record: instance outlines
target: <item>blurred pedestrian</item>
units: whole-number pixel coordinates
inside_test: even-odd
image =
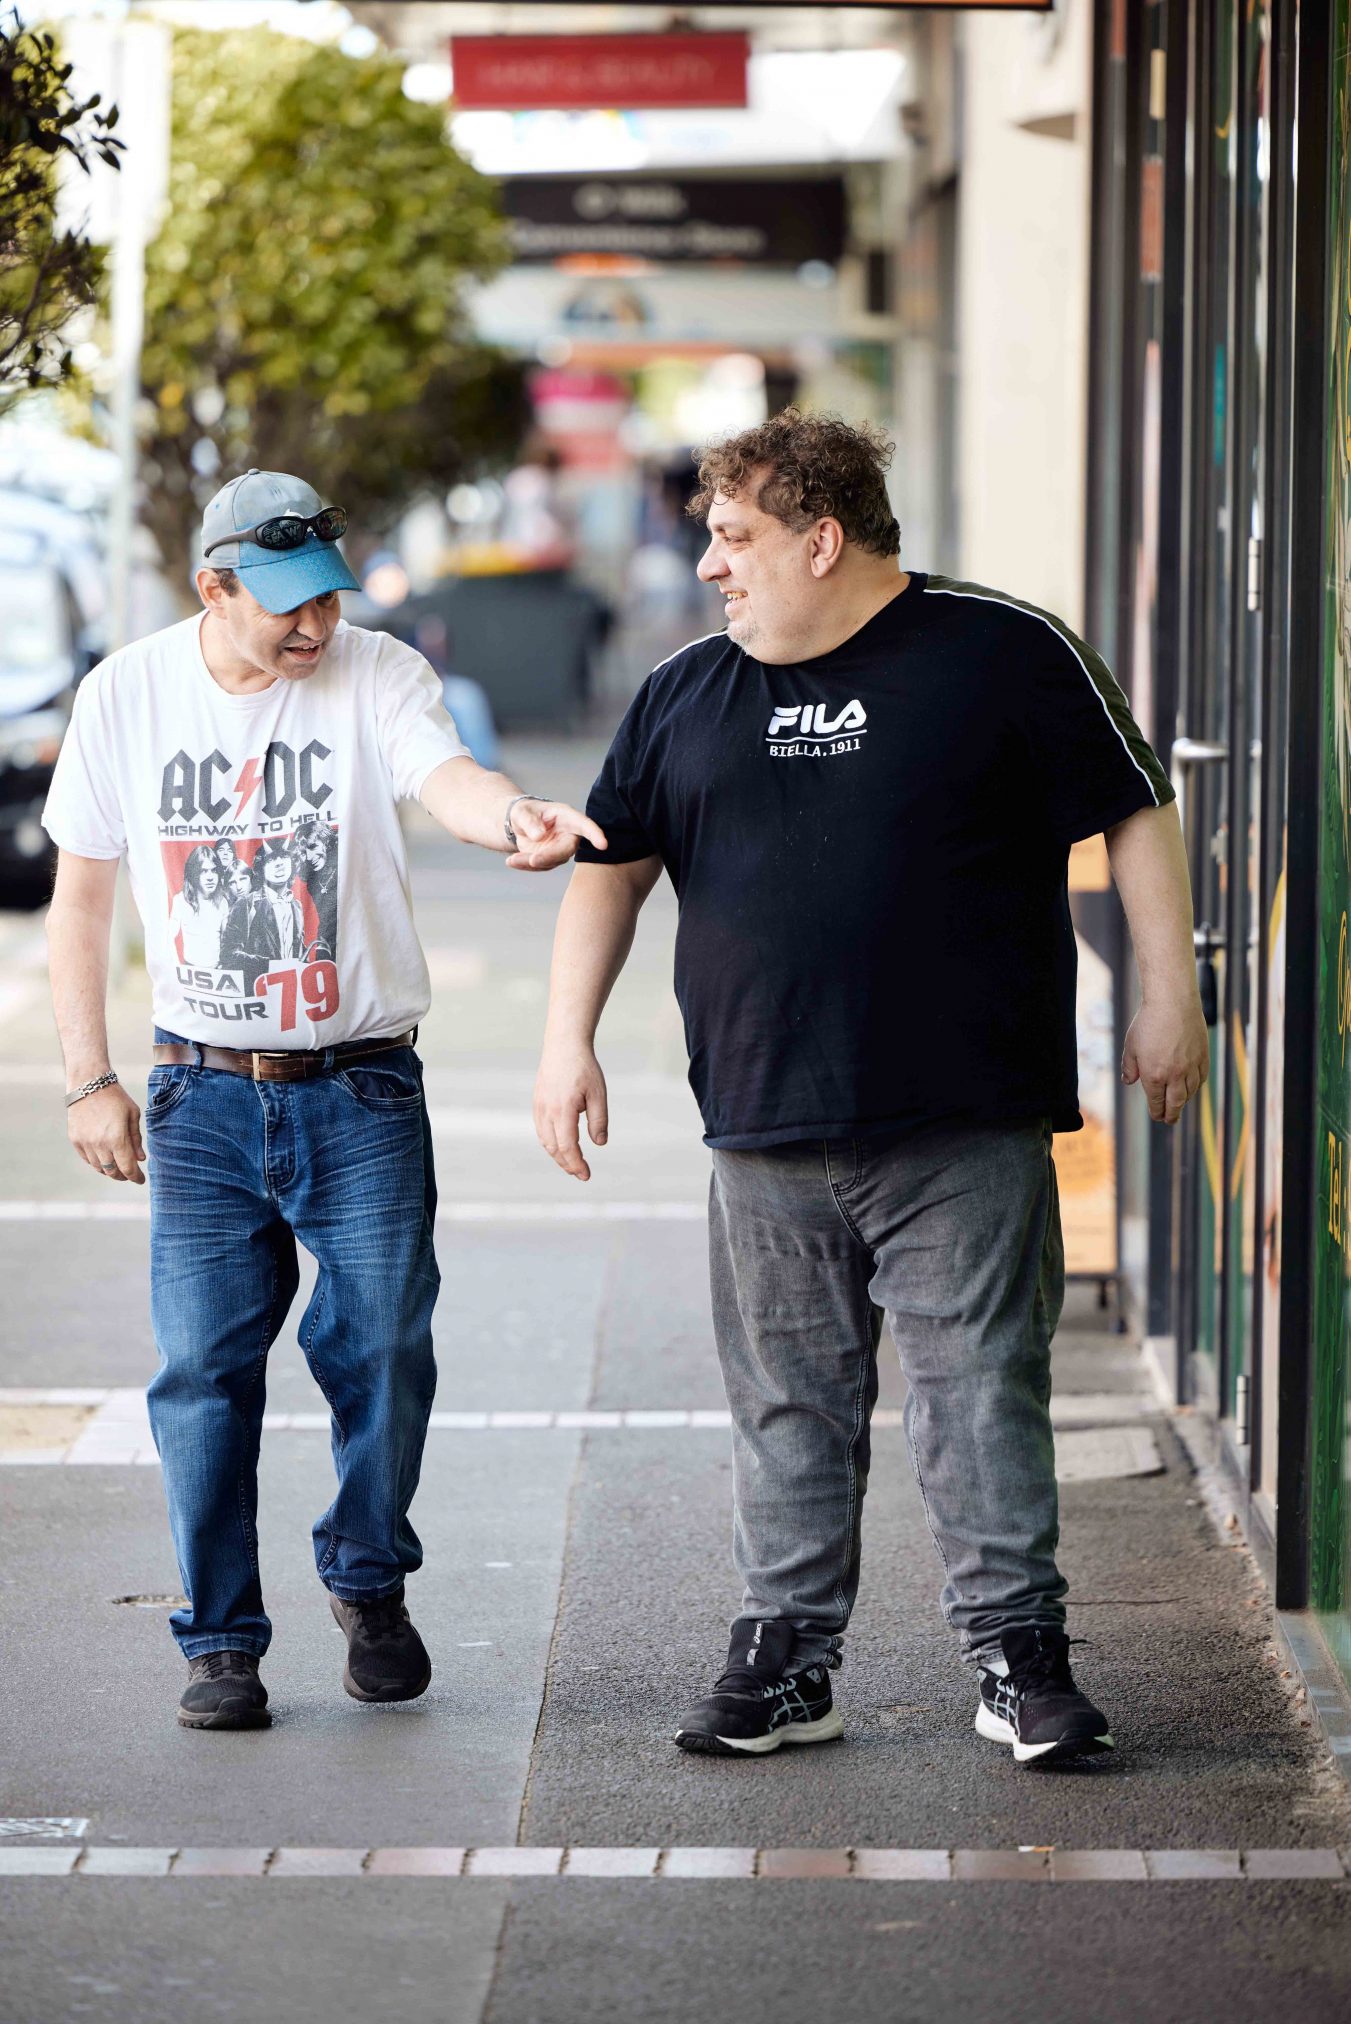
[[[590,1177],[577,1139],[580,1113],[601,1145],[609,1122],[593,1035],[644,900],[665,867],[680,899],[675,980],[713,1163],[710,1233],[714,1326],[734,1428],[734,1556],[745,1589],[723,1676],[675,1732],[685,1750],[751,1755],[841,1734],[830,1682],[857,1591],[879,1328],[887,1317],[908,1384],[906,1422],[914,1469],[946,1574],[941,1605],[978,1677],[977,1729],[1027,1762],[1109,1749],[1108,1719],[1077,1689],[1068,1661],[1050,1401],[1050,1348],[1065,1277],[1051,1132],[1078,1129],[1074,941],[1067,895],[1067,855],[1074,840],[1104,832],[1134,941],[1145,999],[1126,1039],[1123,1077],[1144,1082],[1151,1115],[1172,1124],[1207,1075],[1207,1036],[1196,987],[1185,854],[1169,781],[1102,660],[1056,618],[997,592],[899,568],[899,532],[884,489],[889,447],[870,431],[789,411],[705,453],[695,503],[710,537],[698,574],[726,597],[727,627],[657,666],[621,724],[588,805],[610,840],[603,865],[583,846],[560,916],[535,1122],[545,1150],[571,1175]]]
[[[502,502],[498,538],[521,557],[527,567],[542,570],[562,570],[572,566],[577,546],[576,515],[563,485],[564,459],[558,446],[539,436],[527,444],[519,464],[502,481]]]
[[[404,1579],[421,1565],[421,1548],[409,1520],[435,1382],[430,1323],[439,1280],[432,1239],[436,1197],[416,1029],[429,1004],[428,972],[412,919],[398,801],[415,797],[454,837],[503,853],[512,869],[547,870],[571,857],[579,834],[604,848],[598,826],[565,805],[528,795],[466,754],[432,671],[410,647],[342,622],[338,594],[356,583],[337,545],[347,519],[297,476],[253,470],[223,486],[205,510],[196,583],[204,611],[111,656],[82,683],[43,819],[60,853],[48,926],[54,1006],[67,1069],[69,1136],[78,1155],[109,1180],[140,1183],[149,1143],[152,1317],[160,1360],[149,1406],[187,1603],[170,1620],[190,1672],[177,1717],[188,1728],[264,1727],[270,1719],[258,1665],[271,1640],[258,1569],[256,1464],[263,1417],[265,1359],[298,1289],[297,1240],[318,1260],[317,1286],[301,1324],[301,1344],[333,1411],[338,1494],[313,1528],[318,1571],[347,1642],[346,1690],[361,1701],[404,1701],[426,1690],[431,1662],[404,1604]],[[145,1121],[110,1066],[105,1013],[107,950],[118,861],[125,852],[145,933],[156,1025]],[[175,943],[223,905],[221,865],[209,842],[231,820],[232,904],[212,971],[188,969]],[[310,840],[303,868],[321,933],[311,933],[295,891],[300,831]],[[185,844],[196,837],[178,911],[164,904]],[[325,869],[339,825],[345,838],[341,882],[324,887]]]
[[[433,612],[420,616],[414,628],[414,643],[440,678],[445,707],[455,720],[459,733],[474,758],[485,768],[496,770],[500,762],[500,744],[489,698],[481,684],[455,671],[452,662],[452,647],[448,625],[443,617]]]

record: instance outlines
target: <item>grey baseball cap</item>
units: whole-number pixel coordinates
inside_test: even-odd
[[[308,519],[324,509],[319,494],[303,480],[287,473],[252,469],[226,483],[209,502],[204,512],[200,540],[200,566],[233,569],[257,602],[274,615],[286,614],[326,591],[361,588],[336,544],[311,534],[298,548],[278,551],[232,537],[280,516]]]

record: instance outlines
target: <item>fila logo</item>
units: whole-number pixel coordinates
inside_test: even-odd
[[[840,734],[860,731],[866,726],[867,718],[862,703],[855,699],[849,702],[837,716],[831,718],[825,703],[776,707],[768,727],[767,740],[774,741],[795,737],[831,738]]]

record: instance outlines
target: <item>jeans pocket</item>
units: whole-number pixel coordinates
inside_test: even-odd
[[[150,1072],[144,1116],[147,1124],[158,1121],[177,1105],[188,1089],[193,1070],[190,1063],[156,1065]]]
[[[398,1110],[420,1105],[423,1093],[419,1066],[414,1058],[401,1059],[393,1054],[387,1059],[378,1058],[336,1070],[334,1079],[365,1108],[381,1111]]]

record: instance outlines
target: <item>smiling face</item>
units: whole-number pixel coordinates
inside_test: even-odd
[[[777,664],[799,659],[818,619],[822,588],[838,546],[838,525],[832,521],[813,522],[799,532],[760,508],[750,491],[745,497],[730,498],[719,491],[707,515],[709,546],[697,569],[703,582],[716,584],[725,599],[728,637],[763,663]],[[831,530],[823,547],[822,530]]]
[[[289,854],[283,852],[268,857],[264,867],[264,878],[268,887],[275,892],[284,890],[289,884],[292,876],[292,861]]]

